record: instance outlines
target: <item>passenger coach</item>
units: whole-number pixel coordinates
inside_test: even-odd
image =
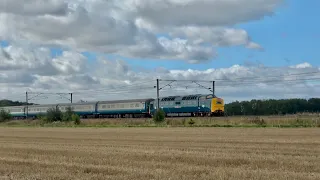
[[[150,102],[154,100],[155,99],[131,99],[133,100],[128,100],[108,101],[99,101],[97,104],[97,109],[96,114],[100,117],[150,117]]]

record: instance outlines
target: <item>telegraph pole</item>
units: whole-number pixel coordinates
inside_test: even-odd
[[[72,104],[73,93],[70,93],[70,100]]]
[[[28,116],[28,92],[26,90],[26,120]]]
[[[212,88],[213,98],[215,95],[215,81],[212,81]]]
[[[160,107],[159,96],[159,79],[157,79],[157,110],[161,109],[160,108],[159,105]]]

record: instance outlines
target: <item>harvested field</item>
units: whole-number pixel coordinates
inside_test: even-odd
[[[194,122],[192,126],[201,127],[279,127],[283,128],[288,127],[288,128],[295,127],[320,127],[320,114],[298,114],[296,115],[286,115],[264,116],[238,116],[216,117],[181,117],[177,118],[175,117],[171,117],[166,118],[164,123],[160,124],[162,126],[166,125],[170,127],[182,127],[191,126],[190,123],[191,119]],[[155,124],[151,118],[112,118],[100,119],[81,119],[81,125],[77,126],[88,127],[149,127],[160,126]],[[35,120],[30,119],[28,120],[15,120],[3,122],[0,122],[0,126],[9,127],[70,127],[74,126],[74,122],[60,122],[48,123],[37,119]]]
[[[261,128],[104,128],[0,128],[0,179],[127,179],[247,179],[305,179],[320,179],[320,130],[316,128],[299,128],[295,129]]]

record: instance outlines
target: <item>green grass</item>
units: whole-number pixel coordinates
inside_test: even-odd
[[[288,128],[311,127],[320,127],[320,117],[317,115],[290,115],[286,116],[249,116],[227,117],[209,117],[199,118],[195,117],[181,118],[166,118],[165,122],[159,123],[155,123],[150,119],[82,119],[80,125],[75,125],[74,122],[60,122],[46,123],[40,120],[17,120],[5,122],[0,123],[0,126],[5,127],[95,127],[99,128],[114,127],[227,127],[234,128],[238,127],[253,128]]]

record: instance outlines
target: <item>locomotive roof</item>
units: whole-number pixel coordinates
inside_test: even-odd
[[[211,97],[216,98],[217,96],[210,94],[190,94],[192,95],[178,96],[168,96],[162,97],[161,96],[160,101],[170,101],[181,100],[196,99],[200,97],[207,96],[213,96]]]

